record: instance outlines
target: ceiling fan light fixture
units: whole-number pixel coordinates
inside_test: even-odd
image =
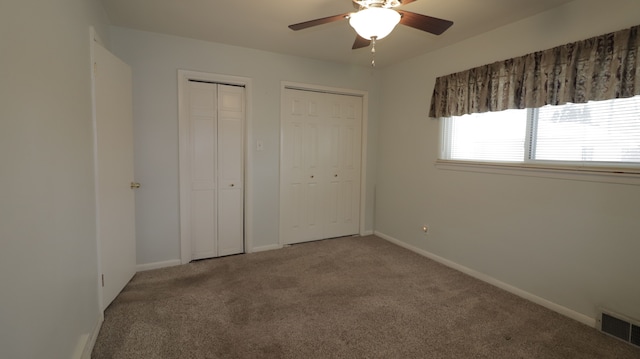
[[[401,16],[397,11],[389,8],[371,7],[352,14],[349,19],[349,23],[358,34],[365,39],[372,40],[374,37],[379,40],[390,34],[397,24],[399,23]]]

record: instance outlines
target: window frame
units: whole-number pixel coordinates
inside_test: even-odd
[[[452,123],[451,118],[440,119],[439,134],[439,147],[438,156],[435,165],[438,169],[461,171],[515,175],[587,181],[636,185],[640,186],[640,163],[630,162],[568,161],[554,160],[534,160],[537,131],[537,109],[527,109],[527,121],[526,125],[524,157],[522,161],[483,161],[450,159],[451,153],[451,131]]]

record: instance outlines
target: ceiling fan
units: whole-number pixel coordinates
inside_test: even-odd
[[[374,47],[371,51],[375,53],[375,41],[381,39],[389,34],[395,27],[399,23],[420,30],[437,35],[441,34],[449,28],[454,22],[437,18],[402,10],[395,10],[394,8],[414,2],[415,0],[353,0],[353,6],[359,11],[331,16],[289,25],[289,28],[296,31],[319,25],[325,24],[349,18],[349,22],[358,35],[351,49],[367,47],[373,42]]]

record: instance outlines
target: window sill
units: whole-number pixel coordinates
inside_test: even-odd
[[[567,180],[623,184],[640,186],[640,169],[634,168],[614,168],[592,167],[574,167],[543,164],[508,163],[480,162],[445,160],[438,160],[434,163],[436,168],[444,170],[474,172],[495,174],[550,178]]]

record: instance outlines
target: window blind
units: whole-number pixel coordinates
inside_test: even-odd
[[[445,141],[449,141],[448,148],[444,158],[458,160],[514,162],[522,162],[524,158],[525,140],[527,120],[527,110],[508,110],[499,112],[479,113],[453,117],[444,122],[447,124]]]
[[[590,102],[582,104],[566,104],[562,106],[547,106],[537,109],[537,123],[532,129],[533,138],[530,158],[536,160],[602,162],[640,163],[640,96],[629,98]]]

